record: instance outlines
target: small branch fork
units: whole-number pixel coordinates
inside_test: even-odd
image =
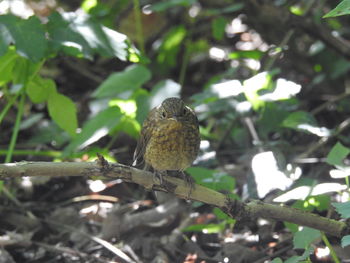
[[[194,200],[218,207],[231,217],[237,220],[242,221],[252,218],[261,217],[266,219],[270,219],[289,222],[317,229],[334,236],[341,237],[350,233],[350,227],[344,222],[338,221],[320,216],[294,208],[283,206],[264,203],[256,200],[246,203],[236,200],[231,199],[226,195],[196,184],[188,196],[190,186],[184,181],[178,178],[167,176],[163,178],[166,187],[160,185],[159,179],[150,172],[137,169],[133,167],[115,163],[108,163],[102,156],[98,156],[97,162],[63,162],[59,163],[45,162],[25,162],[0,164],[0,179],[12,178],[26,176],[48,176],[52,177],[69,176],[83,176],[87,177],[94,176],[103,176],[111,178],[120,179],[138,184],[149,190],[154,190],[168,192],[172,192],[180,198]]]

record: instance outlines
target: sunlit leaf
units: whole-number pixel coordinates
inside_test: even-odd
[[[50,95],[51,94],[56,93],[56,86],[55,82],[51,79],[45,79],[37,75],[37,76],[32,79],[28,84],[26,88],[26,90],[27,94],[33,103],[41,103],[46,101]]]
[[[0,86],[8,82],[12,79],[13,75],[12,71],[16,62],[16,57],[18,56],[15,51],[14,49],[9,49],[4,56],[0,56],[0,73],[1,71],[0,78]]]
[[[343,1],[339,3],[336,7],[322,17],[325,18],[334,17],[339,16],[346,15],[350,14],[350,0],[343,0]]]
[[[220,224],[198,224],[189,226],[181,230],[184,232],[202,232],[210,234],[211,233],[218,233],[224,230],[225,226],[226,225],[222,223]]]
[[[233,219],[225,213],[220,209],[216,207],[213,210],[213,212],[218,219],[222,220],[226,220]]]
[[[248,101],[252,104],[254,109],[258,109],[264,105],[264,101],[260,98],[258,91],[265,89],[269,89],[271,82],[271,75],[267,72],[263,72],[256,75],[251,78],[244,81],[243,84],[244,89],[244,93]]]
[[[31,61],[23,57],[17,56],[15,61],[15,65],[13,69],[12,76],[12,80],[13,84],[15,84],[26,85],[29,80],[31,79],[41,66],[41,63],[34,63]]]
[[[183,41],[187,33],[187,31],[183,25],[172,28],[168,33],[167,33],[160,47],[158,54],[157,60],[159,64],[164,66],[164,64],[171,66],[175,66],[176,65],[178,61],[178,57],[177,57],[181,42]]]
[[[232,59],[249,58],[259,60],[264,54],[264,52],[257,50],[242,50],[238,51],[232,52],[228,55],[228,58]]]
[[[84,0],[81,5],[82,9],[86,12],[89,12],[90,10],[98,5],[98,1],[96,0]]]
[[[64,95],[57,93],[51,93],[48,100],[48,109],[50,117],[64,130],[69,133],[72,137],[75,136],[77,127],[78,126],[77,117],[76,107],[73,101],[69,98]]]

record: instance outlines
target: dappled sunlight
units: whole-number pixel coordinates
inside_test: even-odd
[[[214,84],[210,86],[210,90],[220,98],[224,98],[232,96],[236,96],[243,92],[243,88],[241,82],[237,80],[228,80],[230,81],[225,81],[220,83]]]
[[[342,262],[347,260],[344,247],[350,245],[350,226],[346,223],[350,216],[350,150],[349,35],[346,30],[350,26],[349,17],[348,0],[335,1],[297,1],[202,1],[198,0],[114,1],[0,0],[0,159],[0,203],[2,232],[0,262],[43,262],[59,260],[63,262],[197,262],[296,262],[307,261]]]
[[[277,202],[286,202],[292,200],[304,200],[309,196],[319,195],[324,194],[335,192],[339,192],[343,191],[347,189],[347,186],[343,184],[335,183],[319,183],[321,184],[317,184],[314,186],[300,186],[288,191],[285,193],[277,197],[272,201]]]
[[[331,130],[328,129],[324,127],[316,127],[306,123],[304,124],[298,124],[297,127],[298,129],[307,131],[320,137],[326,137],[331,135]]]
[[[10,12],[14,14],[23,18],[27,18],[33,15],[34,13],[32,9],[27,5],[25,1],[21,0],[3,0],[1,1],[0,2],[0,15],[3,14],[9,13]]]
[[[87,180],[87,182],[91,191],[95,193],[97,193],[104,190],[107,187],[105,183],[101,180]]]
[[[226,54],[225,50],[222,49],[217,47],[211,47],[209,50],[209,54],[210,58],[211,58],[217,61],[223,61],[226,57],[227,54]]]
[[[113,99],[109,101],[109,106],[118,106],[124,114],[134,118],[136,117],[137,106],[135,101],[133,100],[125,100]]]
[[[292,185],[293,181],[284,174],[279,168],[277,163],[277,159],[275,157],[273,152],[269,151],[270,152],[265,152],[259,153],[254,156],[252,160],[251,167],[253,172],[259,198],[262,198],[271,191],[276,189],[285,190]]]
[[[275,101],[288,99],[295,96],[296,95],[301,91],[302,86],[291,81],[289,81],[285,79],[280,78],[278,79],[277,79],[275,88],[272,93],[270,93],[264,94],[260,96],[261,99],[267,101]]]

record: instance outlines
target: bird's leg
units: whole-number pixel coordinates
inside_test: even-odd
[[[187,183],[189,187],[189,191],[187,197],[188,200],[195,186],[195,182],[193,178],[194,177],[192,177],[184,172],[185,171],[181,171],[181,173],[185,182]]]
[[[159,179],[160,185],[161,186],[166,187],[166,185],[164,185],[163,175],[164,176],[168,175],[167,174],[167,171],[159,171],[155,170],[154,173],[154,177]]]

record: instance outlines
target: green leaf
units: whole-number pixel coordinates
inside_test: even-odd
[[[329,209],[330,203],[330,196],[325,194],[320,194],[322,195],[309,196],[305,202],[307,202],[308,205],[317,209],[317,211],[321,212],[326,211]]]
[[[350,201],[348,201],[344,203],[332,203],[332,204],[336,209],[336,210],[341,216],[341,217],[345,219],[350,218]]]
[[[235,223],[236,221],[237,220],[233,219],[225,213],[220,209],[216,207],[213,210],[213,212],[218,219],[221,220],[226,220],[227,223],[229,220],[229,223]]]
[[[5,84],[11,80],[13,76],[12,71],[14,67],[16,61],[17,55],[14,49],[9,49],[4,56],[0,56],[0,73],[1,71],[0,78],[0,86],[4,85]]]
[[[217,40],[222,40],[225,34],[225,31],[226,25],[228,21],[223,17],[218,17],[212,21],[212,31],[213,37]]]
[[[58,126],[54,121],[51,121],[47,126],[45,125],[39,125],[36,130],[35,134],[33,134],[31,138],[27,141],[29,145],[30,144],[49,144],[53,142],[56,147],[60,148],[67,144],[70,140],[70,136],[60,128]],[[57,155],[61,156],[61,152]]]
[[[239,51],[233,52],[228,55],[228,58],[232,59],[249,58],[258,60],[261,59],[264,54],[264,52],[257,50],[242,50],[244,51]]]
[[[293,256],[287,259],[284,263],[309,263],[310,261],[306,259],[308,259],[310,255],[314,253],[314,249],[311,245],[308,249],[305,249],[304,253],[300,256]]]
[[[136,114],[136,119],[141,125],[143,122],[146,118],[150,109],[150,97],[149,92],[143,89],[139,89],[134,92],[133,96],[136,102],[137,107]]]
[[[64,150],[65,154],[71,153],[76,150],[79,150],[95,142],[109,133],[111,129],[112,129],[120,122],[120,118],[123,116],[121,112],[119,107],[114,106],[106,109],[100,112],[89,120],[84,124],[81,131],[71,142]]]
[[[302,111],[298,111],[290,114],[285,118],[282,124],[285,127],[294,128],[298,129],[301,124],[305,124],[316,125],[316,121],[312,115],[310,113]]]
[[[50,95],[56,93],[56,86],[55,82],[51,79],[45,79],[37,75],[28,83],[26,90],[27,94],[33,103],[40,103],[44,102],[48,99]]]
[[[187,169],[186,168],[186,172],[188,172],[196,181],[197,182],[205,180],[209,178],[212,178],[214,173],[215,173],[215,170],[211,170],[206,168],[200,167],[191,167]]]
[[[293,233],[299,232],[298,231],[299,226],[296,224],[288,222],[284,222],[284,225]]]
[[[276,131],[280,129],[281,124],[286,117],[287,117],[289,113],[285,110],[278,104],[274,102],[266,102],[260,116],[261,116],[257,123],[259,132],[267,138],[269,133],[272,131]]]
[[[184,40],[186,36],[187,32],[187,31],[183,25],[172,28],[168,33],[167,33],[159,49],[158,53],[157,62],[161,65],[175,66],[176,65],[178,61],[178,57],[177,57],[181,44]]]
[[[13,70],[12,74],[12,78],[13,84],[15,84],[26,85],[31,79],[38,71],[42,64],[43,63],[34,63],[31,61],[23,57],[17,56]]]
[[[275,258],[269,263],[283,263],[283,261],[279,258]]]
[[[332,148],[328,154],[327,157],[326,162],[332,165],[337,165],[341,166],[343,165],[343,161],[347,156],[350,152],[350,148],[344,146],[339,142],[337,142]]]
[[[300,248],[301,249],[307,249],[311,244],[313,242],[321,237],[321,234],[319,230],[314,229],[306,227],[305,226],[302,230],[296,233],[295,234],[293,240],[294,248],[296,249]]]
[[[126,60],[128,57],[128,51],[129,47],[126,36],[113,30],[103,26],[98,23],[86,14],[68,13],[62,13],[62,14],[55,12],[49,18],[47,26],[53,48],[58,51],[62,51],[70,55],[78,56],[83,56],[86,58],[92,59],[95,53],[105,56],[111,57],[114,56],[122,60]]]
[[[112,133],[117,133],[122,131],[134,138],[138,138],[140,134],[141,127],[140,125],[135,118],[133,118],[124,115],[124,116],[121,117],[120,121],[116,126],[111,132]]]
[[[321,137],[325,136],[329,136],[331,133],[331,131],[324,127],[318,127],[317,124],[316,120],[314,118],[310,113],[302,111],[298,111],[290,114],[284,119],[281,125],[283,127],[290,128],[301,131],[316,135]]]
[[[181,230],[184,232],[202,232],[210,234],[211,233],[218,233],[224,230],[225,228],[225,224],[223,223],[219,224],[198,224],[189,226]]]
[[[350,245],[350,235],[348,235],[344,236],[341,240],[341,245],[344,249],[344,247]]]
[[[69,98],[64,95],[57,93],[51,93],[48,99],[48,111],[50,116],[58,125],[58,126],[64,130],[73,137],[76,133],[77,125],[78,127],[77,118],[76,107],[73,101]]]
[[[6,45],[15,44],[18,54],[27,58],[34,62],[38,62],[44,58],[46,54],[48,48],[44,28],[39,19],[35,15],[25,20],[9,14],[0,16],[0,56],[6,52],[7,48],[5,48]]]
[[[350,0],[343,0],[343,1],[339,3],[336,7],[329,12],[322,17],[324,18],[335,17],[339,16],[346,15],[350,14]]]
[[[216,190],[223,190],[232,191],[235,187],[235,182],[234,178],[225,173],[219,172],[215,170],[212,170],[200,167],[191,167],[185,170],[194,178],[196,182],[206,187]]]
[[[126,68],[123,72],[113,73],[99,86],[92,96],[97,98],[114,97],[118,97],[121,93],[128,92],[128,93],[125,99],[130,97],[132,94],[132,92],[138,89],[146,82],[151,78],[151,74],[149,70],[145,67],[141,65],[133,65]]]

